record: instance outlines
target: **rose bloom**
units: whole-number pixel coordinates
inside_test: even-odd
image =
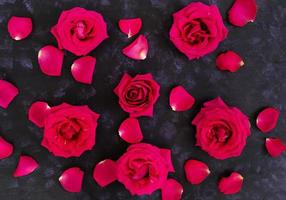
[[[149,116],[153,116],[153,107],[157,100],[159,96],[160,85],[154,80],[151,74],[137,75],[133,78],[129,76],[129,75],[125,73],[120,82],[114,90],[115,94],[119,97],[119,103],[122,109],[126,112],[130,113],[130,117]]]
[[[217,7],[214,5],[209,6],[199,2],[190,3],[190,4],[181,10],[173,14],[173,18],[174,20],[170,32],[170,39],[177,48],[183,53],[191,60],[197,58],[199,58],[213,51],[218,47],[219,43],[227,37],[228,31],[224,25],[221,15]]]
[[[77,157],[87,150],[91,150],[95,143],[96,132],[97,122],[99,115],[91,110],[90,110],[88,106],[74,106],[64,103],[58,106],[52,107],[48,114],[44,120],[44,134],[42,142],[42,146],[46,147],[46,148],[56,156],[60,156],[66,158],[74,156]]]
[[[161,189],[164,184],[167,180],[168,172],[174,172],[174,170],[171,159],[171,151],[167,149],[161,149],[155,146],[149,144],[143,143],[139,144],[130,145],[126,152],[118,159],[117,164],[117,170],[116,172],[118,181],[121,182],[132,195],[144,195],[153,193],[156,189]]]
[[[234,107],[230,107],[224,103],[221,98],[217,98],[208,102],[204,103],[204,106],[191,123],[196,126],[196,145],[199,146],[210,155],[218,159],[224,159],[232,157],[236,157],[240,155],[246,144],[247,137],[250,135],[250,123],[248,119],[238,108]]]
[[[87,54],[95,48],[104,40],[108,37],[106,24],[101,14],[97,12],[84,9],[85,8],[75,7],[75,8],[62,12],[59,19],[57,24],[53,28],[52,26],[51,32],[56,38],[60,49],[65,49],[73,53],[78,56],[85,55]]]

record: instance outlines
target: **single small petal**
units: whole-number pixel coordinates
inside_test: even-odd
[[[79,167],[73,167],[64,171],[59,178],[59,181],[62,186],[66,191],[71,192],[79,192],[81,191],[83,179],[84,173]]]
[[[170,107],[171,107],[173,111],[184,111],[188,110],[194,105],[195,101],[194,97],[186,91],[184,87],[182,86],[178,86],[172,89],[170,94],[169,101]]]
[[[9,33],[11,38],[15,40],[21,40],[27,37],[31,33],[32,29],[32,22],[31,18],[25,17],[19,17],[13,16],[9,19],[8,24],[8,31]]]
[[[229,22],[234,25],[237,26],[242,27],[246,25],[246,24],[250,22],[254,22],[256,18],[257,10],[256,0],[235,0],[235,1],[228,13]]]
[[[132,117],[125,119],[121,124],[118,131],[119,132],[119,136],[125,141],[129,143],[138,143],[143,139],[143,135],[141,130],[139,122],[137,118],[130,118]]]
[[[1,107],[6,109],[13,100],[19,93],[18,89],[12,84],[4,80],[0,80],[0,105]]]
[[[238,193],[241,189],[243,182],[243,176],[240,174],[236,172],[232,172],[230,176],[229,177],[225,177],[221,178],[218,185],[219,191],[225,194],[233,194]]]
[[[142,60],[146,59],[148,51],[148,43],[146,37],[143,35],[139,35],[137,39],[135,40],[130,44],[122,50],[123,54],[132,59],[137,60]]]
[[[268,107],[261,111],[258,115],[256,122],[257,127],[264,133],[270,132],[270,131],[274,129],[278,121],[278,120],[280,113],[277,109],[272,107]]]
[[[226,51],[226,52],[219,54],[216,59],[216,65],[218,69],[222,70],[226,70],[231,72],[235,72],[241,68],[244,64],[243,60],[241,58],[238,54],[232,51]]]
[[[34,170],[38,168],[38,164],[32,157],[24,155],[21,155],[17,166],[15,171],[14,172],[13,177],[18,177],[25,176],[31,174]]]
[[[107,159],[98,163],[95,167],[93,173],[93,177],[96,182],[102,187],[104,187],[115,181],[117,179],[116,174],[116,162],[112,161],[114,160]]]
[[[60,50],[50,45],[48,45],[43,47],[39,50],[38,57],[38,61],[41,71],[45,74],[51,76],[60,76],[61,74],[64,56],[64,53]]]
[[[8,142],[2,137],[0,135],[0,160],[8,157],[13,153],[13,145]]]
[[[266,148],[269,154],[273,157],[277,157],[281,155],[285,150],[286,152],[286,144],[284,144],[282,140],[278,138],[266,138],[265,145]]]
[[[119,26],[120,30],[128,36],[128,38],[129,38],[137,34],[140,30],[142,26],[142,20],[139,18],[133,18],[131,19],[123,19],[119,20]]]
[[[51,109],[51,107],[45,102],[38,101],[38,102],[33,103],[30,107],[28,112],[28,116],[29,120],[33,122],[36,125],[41,128],[44,126],[44,122],[45,118],[49,113]]]
[[[172,161],[171,151],[170,149],[160,148],[160,152],[161,156],[165,159],[168,165],[169,171],[171,172],[175,172],[175,171]]]
[[[182,196],[183,192],[183,188],[181,184],[175,180],[173,179],[168,179],[164,185],[161,190],[162,196],[162,200],[180,200]]]
[[[200,161],[196,160],[188,160],[185,164],[184,168],[187,180],[192,184],[199,184],[203,182],[208,176],[210,173],[209,167],[204,163]]]
[[[76,81],[87,84],[91,84],[92,83],[93,75],[95,68],[96,60],[94,57],[88,56],[84,56],[74,61],[71,67],[71,71],[72,75]]]

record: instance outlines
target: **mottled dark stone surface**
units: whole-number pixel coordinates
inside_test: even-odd
[[[257,0],[259,8],[257,21],[242,28],[235,28],[226,22],[230,34],[215,52],[199,60],[190,61],[173,46],[167,37],[172,21],[171,14],[188,4],[192,0],[75,0],[0,0],[0,77],[10,81],[19,87],[21,93],[13,102],[7,110],[0,109],[0,133],[15,145],[15,152],[12,157],[0,161],[0,200],[91,200],[160,199],[160,191],[156,192],[151,196],[131,197],[121,184],[115,183],[103,189],[96,184],[92,177],[92,171],[95,164],[105,158],[117,159],[125,150],[127,146],[117,135],[117,129],[120,123],[127,115],[119,107],[116,97],[112,91],[125,71],[131,74],[151,72],[161,85],[161,96],[155,108],[154,118],[140,118],[144,135],[144,142],[149,142],[159,146],[172,148],[176,173],[171,175],[182,183],[185,191],[182,199],[207,200],[219,199],[264,200],[286,200],[286,155],[276,159],[271,158],[264,149],[264,140],[266,136],[278,136],[286,141],[286,51],[286,0]],[[39,70],[37,62],[37,52],[43,45],[50,44],[56,45],[56,41],[48,31],[56,23],[61,11],[77,6],[102,12],[107,22],[110,38],[90,54],[97,57],[96,71],[93,84],[89,86],[76,83],[71,76],[69,68],[76,57],[66,52],[64,63],[63,76],[56,78],[43,75]],[[66,159],[54,157],[45,149],[40,146],[42,131],[27,120],[27,108],[35,100],[47,100],[52,106],[64,101],[75,104],[88,104],[92,109],[101,114],[97,131],[97,144],[93,150],[85,153],[79,158]],[[195,130],[190,123],[204,101],[211,99],[220,95],[228,104],[237,106],[250,117],[252,124],[252,134],[245,149],[240,157],[221,161],[212,158],[195,146]],[[130,42],[117,28],[117,20],[125,17],[141,17],[143,21],[142,33],[147,36],[150,46],[148,58],[140,62],[131,60],[121,55],[121,49]],[[171,88],[179,83],[183,85],[198,99],[193,110],[180,113],[172,112],[168,105],[168,95]],[[183,164],[189,157],[207,162],[213,173],[205,182],[198,186],[189,185],[184,177]],[[7,21],[11,15],[28,16],[33,17],[34,29],[30,37],[25,40],[16,42],[9,38],[6,27]],[[82,192],[78,194],[67,193],[62,189],[57,180],[61,172],[71,166],[79,166],[86,172]],[[234,74],[217,71],[214,62],[217,53],[228,49],[236,50],[245,59],[246,67]],[[255,117],[260,109],[267,105],[275,106],[282,111],[277,128],[268,135],[260,133],[254,125]],[[245,180],[242,191],[238,194],[230,196],[221,195],[216,188],[219,177],[232,170],[236,170],[244,174]],[[21,153],[32,155],[40,164],[40,168],[29,176],[16,179],[11,176]],[[233,1],[205,0],[203,2],[216,4],[224,16]]]

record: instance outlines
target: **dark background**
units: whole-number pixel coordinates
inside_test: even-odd
[[[286,44],[285,40],[286,28],[286,1],[278,0],[257,0],[259,9],[256,21],[242,28],[237,28],[225,22],[229,32],[228,37],[216,51],[198,60],[190,61],[174,47],[168,38],[169,30],[172,23],[172,13],[186,6],[192,0],[132,0],[0,0],[0,77],[13,83],[20,89],[20,95],[15,99],[7,110],[0,109],[0,134],[13,143],[16,150],[12,157],[0,161],[0,200],[7,200],[87,200],[92,199],[101,200],[160,199],[160,191],[154,192],[152,196],[132,197],[118,181],[105,188],[100,188],[92,178],[93,166],[98,162],[106,158],[117,159],[126,150],[127,144],[119,138],[117,131],[119,124],[128,115],[121,110],[113,90],[125,71],[131,74],[151,72],[156,80],[161,86],[161,95],[156,105],[153,118],[139,118],[144,134],[144,141],[163,147],[172,149],[172,158],[177,173],[169,175],[180,181],[184,187],[183,199],[205,200],[222,199],[263,200],[286,200],[286,160],[285,155],[275,159],[270,157],[264,148],[265,137],[281,137],[286,143],[286,65]],[[63,72],[62,77],[48,77],[40,72],[37,62],[37,52],[43,46],[49,44],[56,45],[56,41],[48,31],[55,24],[61,11],[78,6],[101,12],[107,21],[110,38],[89,54],[97,57],[96,71],[92,85],[85,85],[75,82],[70,73],[70,66],[76,57],[66,51]],[[74,104],[87,104],[95,111],[101,114],[97,131],[97,143],[93,150],[85,153],[79,158],[64,159],[55,157],[39,145],[43,132],[27,120],[27,110],[31,103],[38,100],[45,100],[53,106],[65,101]],[[252,126],[252,133],[241,156],[221,161],[212,158],[195,146],[195,131],[190,122],[204,102],[220,95],[227,103],[238,107],[251,118]],[[133,61],[121,55],[121,49],[137,37],[129,39],[118,30],[117,23],[119,18],[141,17],[143,21],[142,33],[148,38],[150,49],[146,61]],[[197,100],[194,108],[189,111],[178,113],[171,111],[168,104],[169,89],[181,83]],[[211,176],[199,186],[193,186],[186,181],[183,169],[184,162],[190,158],[198,159],[207,163],[212,171]],[[7,21],[11,15],[22,16],[29,16],[33,18],[33,33],[24,41],[12,41],[7,32]],[[75,194],[64,191],[59,184],[58,178],[63,170],[72,166],[80,166],[85,172],[82,192]],[[236,51],[243,57],[246,65],[235,74],[218,71],[215,66],[215,58],[218,53],[229,49]],[[275,106],[282,112],[276,129],[267,135],[258,131],[255,125],[255,116],[264,106]],[[239,171],[244,177],[244,184],[241,193],[229,196],[221,195],[217,189],[218,178],[233,170]],[[28,176],[15,179],[11,176],[21,153],[33,156],[40,164],[40,168]],[[205,0],[201,2],[218,5],[224,18],[233,1]]]

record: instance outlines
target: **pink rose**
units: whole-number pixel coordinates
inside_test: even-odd
[[[190,4],[181,10],[173,14],[174,21],[171,28],[170,33],[170,39],[179,50],[187,56],[190,60],[201,57],[215,50],[221,41],[225,39],[228,33],[228,31],[224,25],[222,18],[218,9],[215,5],[209,6],[199,2],[190,3]]]
[[[159,93],[160,87],[156,81],[153,78],[151,74],[137,75],[133,78],[128,75],[129,74],[124,74],[124,75],[120,82],[114,90],[115,94],[119,97],[119,103],[122,109],[126,112],[130,113],[130,117],[149,116],[153,116],[153,107],[159,97]]]
[[[78,56],[85,55],[87,54],[95,48],[104,40],[108,37],[106,24],[101,14],[97,12],[84,9],[85,8],[75,7],[75,8],[62,12],[59,19],[57,24],[53,28],[52,26],[51,32],[56,38],[60,49],[65,49],[73,53]]]
[[[232,157],[236,157],[240,155],[246,144],[247,137],[250,135],[250,123],[248,119],[238,108],[234,107],[230,107],[224,103],[221,98],[217,98],[208,102],[204,103],[204,106],[191,123],[196,126],[196,138],[197,142],[196,145],[199,146],[210,155],[218,159],[224,159]]]

